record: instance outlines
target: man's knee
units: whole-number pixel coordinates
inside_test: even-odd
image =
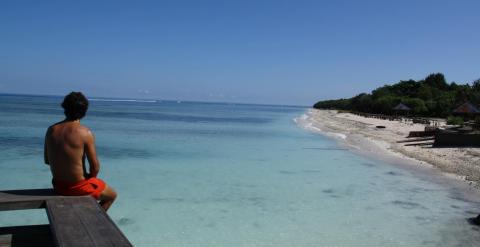
[[[109,186],[108,185],[102,193],[102,198],[106,200],[113,200],[111,201],[115,200],[118,194],[116,192],[112,187]]]
[[[109,196],[111,200],[115,200],[116,199],[118,194],[117,193],[112,187],[107,188],[109,189]]]
[[[112,200],[115,200],[116,199],[118,195],[116,191],[112,189]]]

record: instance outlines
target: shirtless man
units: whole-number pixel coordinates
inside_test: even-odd
[[[105,182],[97,178],[99,172],[100,166],[96,153],[94,135],[88,128],[80,124],[80,119],[84,117],[88,108],[88,101],[82,93],[78,92],[72,92],[65,97],[62,105],[66,119],[49,127],[46,134],[44,152],[45,164],[49,165],[53,176],[52,182],[55,192],[60,195],[73,196],[90,195],[100,201],[100,205],[106,210],[112,205],[117,195],[113,188],[105,184]],[[85,162],[86,157],[89,163],[89,172],[87,173]]]

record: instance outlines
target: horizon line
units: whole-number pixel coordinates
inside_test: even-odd
[[[216,104],[229,104],[248,105],[271,106],[296,107],[301,108],[307,107],[310,108],[314,106],[298,105],[285,104],[261,103],[239,102],[217,101],[210,101],[194,100],[172,99],[147,98],[141,98],[119,97],[114,97],[96,96],[94,97],[87,97],[88,100],[96,101],[107,100],[128,100],[124,102],[138,102],[153,101],[158,102],[165,101],[172,102],[193,103]],[[55,94],[40,94],[20,93],[16,93],[0,92],[0,96],[2,95],[17,96],[22,96],[45,97],[57,97],[62,98],[66,96]]]

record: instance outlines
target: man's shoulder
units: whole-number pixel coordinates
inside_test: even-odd
[[[79,125],[77,130],[83,134],[84,135],[89,136],[93,136],[93,132],[88,127],[84,125]]]
[[[47,133],[53,131],[58,128],[62,128],[60,127],[62,126],[64,122],[62,121],[58,122],[57,122],[51,125],[47,128]]]
[[[48,136],[49,135],[58,128],[59,123],[56,123],[51,125],[47,128],[46,132]]]
[[[55,130],[62,129],[68,129],[70,133],[75,132],[82,135],[93,135],[92,131],[86,126],[81,124],[76,125],[72,125],[65,122],[59,122],[52,125],[47,128],[47,134],[50,133],[54,132]]]

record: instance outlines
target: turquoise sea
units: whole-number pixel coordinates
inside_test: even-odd
[[[336,141],[306,130],[292,121],[306,112],[306,108],[283,106],[157,101],[110,101],[92,99],[87,117],[81,121],[95,132],[101,168],[100,176],[118,191],[119,197],[109,214],[135,246],[276,246],[480,246],[480,229],[468,224],[466,219],[480,213],[479,199],[461,183],[446,177],[360,156],[342,147]],[[0,95],[0,190],[49,187],[51,179],[49,168],[42,161],[44,132],[50,124],[62,120],[61,97]],[[0,212],[0,226],[48,223],[43,210]]]

